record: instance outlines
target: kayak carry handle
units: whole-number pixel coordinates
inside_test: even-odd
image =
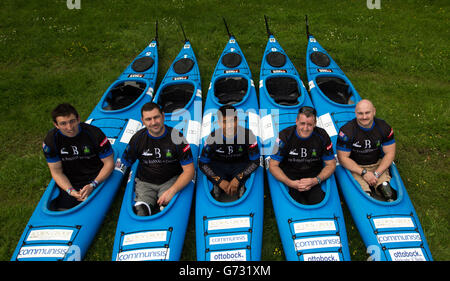
[[[154,40],[155,42],[156,40],[157,46],[159,46],[158,35],[158,22],[156,19],[155,24],[155,36]]]
[[[230,32],[226,21],[224,17],[222,18],[226,29],[228,34],[229,38],[234,37]]]
[[[311,35],[309,32],[309,28],[308,17],[309,16],[305,15],[305,19],[306,29],[307,40],[309,40],[309,36]]]
[[[266,31],[268,35],[269,38],[272,34],[273,35],[269,28],[268,22],[268,18],[265,14],[264,17],[266,27]]]
[[[181,21],[179,24],[182,31],[184,37],[185,43],[188,42],[189,42],[189,41],[186,36],[183,26],[181,23]]]

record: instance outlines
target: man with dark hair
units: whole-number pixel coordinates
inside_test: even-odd
[[[168,204],[175,194],[182,190],[193,178],[195,172],[192,153],[188,143],[181,133],[171,127],[165,125],[164,113],[156,103],[151,102],[144,105],[141,110],[141,119],[145,127],[134,134],[129,143],[123,156],[122,163],[129,168],[136,160],[139,160],[139,165],[135,181],[135,204],[134,208],[137,215],[142,216],[146,216],[150,215],[157,210],[156,205],[157,203],[161,209]]]
[[[202,171],[214,185],[213,192],[213,196],[220,201],[226,201],[233,200],[235,195],[241,197],[244,193],[246,189],[244,185],[249,176],[258,168],[260,161],[260,155],[257,140],[251,131],[238,125],[238,121],[236,109],[231,105],[225,105],[218,109],[218,121],[220,129],[214,131],[209,135],[203,148],[199,160],[199,167]],[[225,192],[226,196],[220,196]]]
[[[302,204],[310,205],[320,203],[323,199],[325,194],[321,188],[321,183],[330,177],[334,172],[336,165],[331,140],[326,131],[322,128],[316,127],[316,109],[307,106],[300,108],[295,125],[288,127],[281,131],[275,145],[273,154],[269,163],[269,170],[276,179],[286,184],[289,188],[289,192],[293,199]]]
[[[79,114],[73,106],[66,103],[58,105],[51,114],[55,128],[48,133],[43,143],[43,150],[52,176],[56,183],[62,191],[59,195],[52,203],[51,208],[55,210],[63,210],[72,208],[88,198],[94,189],[110,175],[114,167],[114,159],[113,150],[109,141],[102,131],[98,128],[89,124],[80,122]]]
[[[350,121],[341,127],[338,137],[337,144],[337,153],[339,161],[343,167],[351,171],[353,176],[367,194],[376,198],[388,201],[394,201],[395,195],[389,183],[390,179],[389,168],[395,157],[396,146],[395,142],[393,129],[383,120],[375,118],[376,110],[372,103],[368,100],[364,99],[356,104],[355,111],[356,118]]]

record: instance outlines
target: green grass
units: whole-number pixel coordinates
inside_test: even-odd
[[[46,133],[52,126],[49,113],[56,104],[64,101],[72,103],[80,112],[82,118],[86,118],[107,88],[154,36],[154,20],[159,20],[159,54],[160,62],[158,84],[181,47],[183,37],[177,22],[182,22],[199,61],[203,92],[205,96],[213,70],[227,39],[221,18],[225,17],[248,61],[255,81],[259,80],[259,68],[266,41],[263,14],[269,15],[271,29],[297,68],[306,85],[305,62],[306,44],[304,13],[309,15],[310,31],[343,69],[362,97],[371,99],[377,107],[377,116],[386,120],[394,127],[398,147],[396,163],[418,214],[435,260],[450,260],[449,221],[449,177],[450,125],[449,18],[450,4],[445,0],[401,1],[381,0],[381,10],[368,10],[365,0],[339,1],[220,1],[199,1],[138,0],[131,5],[126,0],[94,1],[81,0],[81,10],[68,10],[65,0],[53,1],[3,0],[0,4],[0,110],[2,114],[0,125],[0,260],[9,260],[26,224],[50,179],[50,175],[41,150],[41,143]],[[122,187],[86,257],[87,260],[110,260],[116,224],[123,194]],[[266,185],[262,260],[285,260],[274,216],[269,192]],[[365,249],[347,209],[343,203],[352,260],[366,260]],[[182,260],[195,260],[195,234],[193,216],[191,216],[182,256]]]

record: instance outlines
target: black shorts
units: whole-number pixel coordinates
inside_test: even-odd
[[[295,189],[291,188],[289,188],[289,193],[294,200],[301,204],[308,205],[312,205],[320,203],[324,198],[325,197],[325,193],[322,189],[320,184],[316,184],[318,185],[313,186],[310,190],[301,192]]]
[[[84,201],[79,201],[74,197],[70,195],[58,186],[60,192],[58,196],[50,203],[50,210],[55,211],[61,211],[73,208],[83,202]],[[90,184],[89,183],[73,186],[73,188],[77,191],[81,190],[86,184]]]

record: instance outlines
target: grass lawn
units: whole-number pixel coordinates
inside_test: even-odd
[[[449,16],[450,2],[445,0],[399,1],[381,0],[381,9],[367,9],[366,0],[328,1],[289,0],[285,1],[234,0],[224,1],[192,0],[188,1],[148,0],[129,1],[121,0],[95,1],[81,0],[81,9],[68,9],[65,0],[1,0],[0,5],[0,111],[2,115],[0,125],[0,260],[9,260],[28,220],[50,180],[50,174],[41,150],[43,138],[51,127],[50,111],[59,102],[70,102],[78,109],[83,120],[88,116],[106,89],[154,36],[154,21],[159,20],[159,66],[158,85],[182,45],[183,37],[177,22],[182,22],[199,61],[203,92],[205,96],[216,63],[226,43],[227,35],[222,23],[222,16],[226,18],[232,32],[236,37],[249,63],[255,81],[259,81],[259,68],[267,38],[265,30],[263,15],[268,14],[272,31],[290,57],[306,85],[305,63],[306,43],[304,15],[308,13],[311,32],[345,72],[361,96],[372,100],[377,108],[377,117],[384,119],[394,127],[397,145],[396,163],[420,219],[434,260],[450,260],[449,211],[450,125]],[[110,260],[117,219],[124,190],[122,186],[98,234],[86,256],[85,260]],[[284,255],[275,220],[269,190],[265,185],[265,206],[262,260],[284,260]],[[343,203],[352,260],[366,260],[365,247],[347,209]],[[195,260],[195,230],[192,212],[182,256],[182,260]]]

